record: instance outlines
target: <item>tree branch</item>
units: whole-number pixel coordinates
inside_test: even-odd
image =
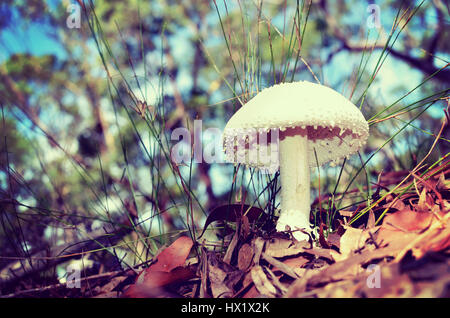
[[[449,64],[445,65],[442,69],[434,65],[432,56],[436,50],[438,43],[441,38],[440,33],[442,31],[438,24],[435,35],[433,35],[428,49],[431,56],[429,55],[423,58],[417,58],[410,55],[408,53],[399,51],[389,46],[386,46],[386,42],[380,42],[370,45],[363,43],[351,43],[348,36],[341,31],[343,29],[338,24],[335,18],[328,12],[326,1],[321,1],[320,6],[321,10],[324,15],[329,27],[331,33],[335,38],[341,42],[343,50],[344,49],[351,52],[359,52],[373,50],[386,49],[389,54],[398,59],[423,72],[426,76],[430,76],[434,74],[433,78],[447,84],[450,83],[450,69],[448,68]]]

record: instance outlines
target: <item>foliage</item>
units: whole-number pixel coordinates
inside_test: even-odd
[[[2,107],[0,152],[0,215],[0,273],[4,272],[15,258],[30,259],[36,253],[69,243],[72,248],[87,240],[94,242],[88,258],[93,261],[93,269],[103,266],[108,270],[128,269],[148,262],[161,246],[183,233],[196,240],[209,214],[215,207],[232,204],[255,206],[274,218],[279,204],[278,174],[264,175],[255,170],[223,164],[189,163],[178,166],[171,161],[170,152],[176,141],[171,140],[171,132],[180,126],[192,130],[195,119],[202,119],[203,129],[213,127],[222,129],[233,112],[263,88],[279,82],[303,80],[318,81],[340,91],[360,107],[370,125],[371,136],[365,149],[339,166],[316,169],[313,174],[313,210],[317,237],[322,222],[327,235],[335,231],[340,211],[357,211],[353,222],[369,213],[389,195],[411,191],[391,183],[381,189],[376,187],[393,172],[406,172],[408,178],[422,177],[436,166],[447,162],[450,138],[448,126],[443,126],[450,84],[448,9],[443,1],[386,1],[380,4],[381,28],[367,28],[369,1],[161,1],[76,1],[81,14],[81,28],[67,28],[69,1],[4,1],[0,6],[0,28],[25,45],[16,47],[6,36],[0,39],[4,53],[0,57],[0,102]],[[68,262],[51,253],[55,260],[38,281],[44,285],[65,276]],[[209,228],[205,233],[206,240],[225,244],[226,230]],[[31,265],[23,287],[34,286],[36,274]],[[11,280],[0,292],[12,292],[21,287]],[[87,251],[75,250],[73,254],[80,257]],[[377,215],[380,222],[386,211]]]

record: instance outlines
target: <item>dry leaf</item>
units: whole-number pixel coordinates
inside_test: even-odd
[[[309,279],[317,274],[320,270],[318,269],[308,269],[310,270],[306,270],[304,274],[298,279],[295,282],[290,285],[287,291],[284,296],[287,298],[298,298],[302,297],[302,296],[306,290],[308,282]]]
[[[237,297],[248,298],[253,298],[259,295],[253,283],[253,282],[250,271],[249,271],[247,272],[246,272],[242,280],[242,286],[240,290],[236,292],[233,296],[233,298]],[[243,294],[242,295],[242,296],[239,295]]]
[[[376,239],[377,245],[382,247],[391,246],[395,246],[400,248],[408,245],[412,241],[418,237],[418,233],[408,232],[403,232],[396,229],[386,228],[381,227],[379,231]]]
[[[368,220],[366,225],[366,229],[371,229],[375,227],[375,221],[376,223],[375,216],[375,215],[372,209],[370,209],[369,212]]]
[[[240,231],[241,227],[240,222],[237,223],[236,229],[231,241],[228,245],[226,252],[223,259],[224,262],[230,264],[233,253],[238,243],[240,235]]]
[[[419,200],[415,208],[418,211],[428,211],[427,198],[427,192],[425,186],[420,194],[419,199]]]
[[[256,265],[259,265],[259,261],[264,248],[266,242],[262,239],[262,238],[258,237],[252,241],[252,246],[254,253],[254,261]]]
[[[189,254],[193,244],[191,239],[183,236],[174,241],[171,245],[160,252],[157,257],[156,262],[151,265],[140,273],[137,278],[135,284],[131,285],[122,296],[136,298],[145,297],[149,295],[158,295],[159,291],[165,286],[189,280],[195,276],[195,269],[191,266],[183,266]]]
[[[341,256],[336,251],[329,249],[315,248],[311,248],[313,249],[305,249],[304,251],[305,253],[313,255],[319,258],[320,257],[327,259],[330,261],[334,262],[336,258],[338,258]]]
[[[156,263],[152,264],[146,271],[159,271],[170,272],[171,270],[184,264],[188,256],[193,245],[192,241],[189,237],[182,236],[175,241],[168,247],[163,250],[157,257]]]
[[[186,281],[194,277],[195,277],[195,272],[194,268],[190,267],[178,267],[173,269],[169,272],[159,271],[151,271],[144,274],[144,280],[142,284],[148,287],[163,287],[171,284],[175,284],[181,282]]]
[[[252,247],[248,244],[246,243],[240,248],[238,256],[238,268],[243,271],[246,271],[250,266],[253,260],[254,253]]]
[[[355,213],[355,211],[339,210],[338,212],[341,216],[348,217],[352,217]]]
[[[383,226],[389,228],[394,228],[404,232],[421,232],[430,226],[433,218],[433,214],[428,212],[416,212],[409,210],[403,210],[387,215],[383,221]]]
[[[117,292],[113,292],[113,288],[114,290],[117,286],[128,278],[127,276],[118,276],[111,278],[109,282],[106,284],[100,287],[98,285],[96,288],[96,292],[98,292],[98,297],[107,297],[105,296],[100,296],[106,294],[110,295],[111,293],[115,293],[117,298]]]
[[[101,293],[95,296],[92,297],[94,298],[118,298],[118,292],[116,291],[109,291],[111,292],[107,292]]]
[[[139,281],[129,287],[121,297],[130,298],[157,297],[166,293],[165,288],[166,286],[183,282],[195,277],[195,269],[192,267],[176,267],[169,272],[161,271],[153,271],[141,273]]]
[[[394,198],[391,194],[386,197],[386,201],[387,203],[380,207],[384,208],[392,208],[398,210],[402,210],[407,208],[407,207],[403,201],[397,197]]]
[[[450,273],[448,269],[448,255],[440,254],[438,259],[436,253],[417,260],[411,257],[406,257],[399,263],[378,262],[374,267],[362,269],[359,274],[349,276],[342,280],[329,281],[326,285],[318,284],[317,287],[313,286],[310,278],[319,274],[317,274],[298,280],[293,288],[290,288],[286,295],[290,297],[323,297],[327,298],[334,297],[357,297],[374,298],[425,297],[429,298],[448,297],[448,286],[450,283]],[[304,282],[308,282],[309,290],[306,289],[308,285]]]
[[[330,233],[327,238],[328,243],[332,246],[334,246],[338,248],[339,250],[340,246],[340,243],[341,235],[340,235],[336,233]]]
[[[401,259],[411,248],[413,254],[416,258],[420,258],[428,252],[432,251],[436,252],[444,250],[450,246],[450,213],[447,213],[443,218],[438,221],[433,222],[433,223],[424,233],[420,234],[416,234],[415,237],[410,240],[409,244],[405,244],[404,248],[397,256],[396,260]]]
[[[376,238],[378,245],[383,246],[388,245],[407,246],[419,236],[419,234],[429,228],[434,218],[433,213],[427,212],[415,212],[411,210],[403,210],[387,215],[384,219]]]
[[[291,268],[298,274],[300,272],[296,270],[300,269],[303,265],[304,265],[310,261],[306,258],[302,256],[297,256],[299,257],[289,258],[283,261],[283,263]]]
[[[442,172],[439,176],[439,177],[436,183],[436,188],[438,191],[445,190],[450,190],[449,188],[450,187],[446,185],[445,174]]]
[[[307,249],[311,247],[310,243],[303,241],[299,241],[293,242],[289,240],[278,238],[274,238],[266,242],[266,246],[265,251],[266,254],[273,257],[280,258],[288,256],[293,256],[303,252]]]
[[[227,278],[227,273],[218,266],[215,266],[209,262],[208,267],[208,276],[210,283],[213,298],[225,298],[233,296],[233,290],[226,286],[225,282],[226,276]]]
[[[234,293],[234,288],[237,283],[243,278],[244,272],[237,270],[232,266],[224,262],[219,260],[213,252],[209,252],[208,255],[208,273],[207,273],[210,284],[213,298],[225,298],[232,297]]]
[[[331,265],[318,269],[313,273],[306,272],[305,276],[301,278],[291,285],[287,293],[288,297],[298,297],[305,292],[307,287],[311,287],[331,282],[352,278],[364,271],[364,270],[360,265],[369,263],[372,259],[381,259],[390,256],[396,255],[400,249],[399,247],[387,247],[382,249],[372,250],[374,251],[368,250],[361,253],[337,262]]]
[[[265,268],[265,270],[268,274],[270,276],[270,280],[275,288],[277,289],[277,294],[281,293],[283,294],[287,292],[287,287],[279,281],[278,277],[268,268]]]
[[[294,270],[282,262],[264,253],[262,255],[265,260],[274,267],[273,271],[277,271],[278,270],[282,272],[295,279],[299,277],[298,276]]]
[[[261,295],[269,297],[275,297],[277,293],[277,290],[269,280],[264,272],[263,267],[259,265],[255,265],[251,270],[251,276],[256,288]]]
[[[338,260],[342,260],[350,257],[353,253],[355,251],[361,250],[365,245],[366,240],[370,238],[370,231],[366,230],[358,229],[350,227],[346,227],[346,232],[342,236],[340,240],[340,255],[336,256]]]

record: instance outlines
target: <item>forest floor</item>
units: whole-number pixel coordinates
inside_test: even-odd
[[[322,225],[317,239],[300,242],[280,233],[256,230],[253,225],[257,209],[243,216],[224,218],[224,207],[210,214],[205,226],[225,219],[234,225],[226,236],[212,248],[211,243],[201,239],[194,241],[188,236],[180,236],[169,246],[162,248],[149,264],[132,270],[102,273],[80,278],[80,288],[68,288],[65,283],[22,291],[8,296],[19,297],[174,297],[197,298],[316,297],[450,297],[450,191],[449,186],[450,172],[448,160],[421,177],[414,173],[413,180],[390,194],[381,196],[382,190],[387,191],[388,187],[407,177],[409,172],[398,172],[383,175],[376,186],[372,199],[379,204],[349,226],[348,221],[367,206],[363,203],[354,211],[339,211],[336,231],[326,234],[326,228]],[[411,190],[399,195],[409,185]],[[383,222],[376,223],[381,214]]]

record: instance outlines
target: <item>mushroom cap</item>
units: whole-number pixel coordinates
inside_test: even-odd
[[[286,132],[290,135],[300,134],[308,137],[308,156],[310,168],[332,161],[336,162],[354,153],[365,144],[369,133],[368,124],[360,110],[344,96],[329,87],[305,81],[278,84],[265,89],[260,92],[236,112],[228,122],[223,133],[223,142],[226,160],[235,163],[242,163],[259,168],[278,169],[278,162],[262,163],[258,160],[248,160],[249,149],[256,146],[259,151],[277,151],[278,147],[277,142],[259,143],[260,139],[251,136],[275,130],[280,132],[281,139]],[[241,157],[235,155],[240,152],[244,153]],[[314,151],[317,155],[317,161]]]

